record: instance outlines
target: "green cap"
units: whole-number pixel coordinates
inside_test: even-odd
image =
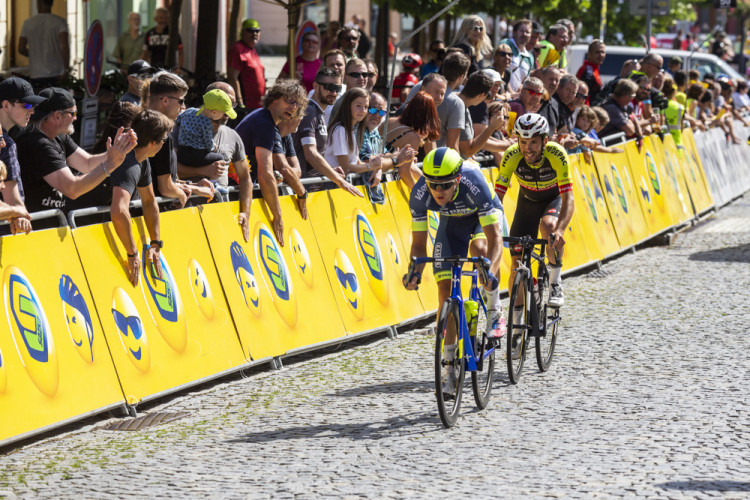
[[[217,110],[225,113],[230,119],[235,119],[237,115],[233,108],[231,100],[225,92],[219,89],[215,89],[206,93],[203,97],[204,105],[197,111],[196,115],[202,113],[204,109]]]
[[[256,19],[248,18],[249,19],[245,19],[242,23],[242,29],[260,30],[261,29],[259,23]]]

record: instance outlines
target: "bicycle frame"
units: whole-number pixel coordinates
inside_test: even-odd
[[[495,347],[488,349],[480,360],[475,356],[473,341],[468,328],[468,322],[465,314],[464,301],[461,288],[461,277],[470,276],[472,280],[469,298],[476,301],[483,308],[486,318],[486,306],[483,298],[478,288],[478,271],[462,271],[463,263],[478,263],[480,258],[443,258],[421,257],[413,260],[418,264],[433,262],[452,262],[451,292],[449,299],[455,300],[459,306],[459,322],[460,330],[457,334],[462,346],[462,352],[467,372],[482,371],[484,359],[494,353]],[[482,350],[484,350],[486,340],[483,337]]]
[[[530,305],[531,325],[530,337],[546,337],[547,327],[554,323],[547,324],[547,318],[542,322],[539,317],[540,306],[537,302],[536,297],[534,281],[534,276],[532,270],[532,261],[536,261],[540,267],[545,265],[546,248],[547,240],[539,240],[527,236],[519,238],[513,237],[504,238],[511,243],[515,242],[522,247],[520,265],[516,268],[516,272],[524,272],[527,285],[526,289],[527,297],[527,301]],[[542,246],[539,253],[534,252],[534,246],[538,244]],[[558,317],[554,322],[560,321]],[[541,274],[537,271],[537,275]]]

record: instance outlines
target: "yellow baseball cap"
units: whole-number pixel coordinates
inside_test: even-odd
[[[243,30],[246,29],[256,30],[260,30],[261,29],[259,23],[256,19],[248,18],[243,21],[241,26]]]
[[[225,92],[219,89],[213,89],[205,94],[203,97],[204,105],[197,111],[196,115],[200,114],[205,109],[223,111],[230,119],[234,119],[238,116],[233,108],[231,100]]]

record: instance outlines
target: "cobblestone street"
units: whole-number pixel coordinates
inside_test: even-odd
[[[479,498],[614,498],[750,498],[750,389],[747,384],[750,316],[750,197],[736,201],[694,228],[677,235],[670,247],[649,247],[605,263],[601,271],[565,279],[564,320],[551,370],[540,374],[531,351],[518,386],[509,385],[502,356],[489,406],[481,412],[475,409],[468,376],[461,417],[453,430],[442,429],[433,395],[433,340],[424,329],[401,333],[396,339],[377,338],[340,351],[287,364],[283,371],[255,371],[246,378],[234,377],[138,410],[146,413],[186,411],[186,418],[132,432],[102,430],[106,417],[0,454],[0,497],[39,498],[444,498],[449,496]]]

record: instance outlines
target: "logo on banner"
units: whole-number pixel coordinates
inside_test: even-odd
[[[258,261],[265,272],[264,281],[277,311],[282,318],[289,326],[294,327],[297,322],[297,309],[294,291],[287,266],[273,234],[269,228],[263,223],[259,222],[256,226],[255,248],[257,253]]]
[[[691,162],[690,160],[688,163],[690,164],[690,168],[691,176],[693,180],[694,183],[698,183],[698,179],[696,174],[697,170],[698,163],[696,158],[692,151],[689,152]]]
[[[661,185],[658,172],[656,167],[655,162],[650,152],[646,152],[646,168],[649,178],[651,185],[653,188],[656,195],[660,195],[661,191]]]
[[[2,353],[0,350],[0,394],[5,392],[7,385],[7,375]]]
[[[611,169],[613,177],[613,182],[615,186],[615,191],[621,207],[625,213],[628,213],[628,204],[623,183],[618,171],[615,165],[611,163]]]
[[[183,352],[187,344],[187,330],[186,323],[182,309],[182,302],[170,268],[162,251],[158,253],[161,264],[163,278],[157,277],[145,263],[142,269],[143,281],[149,290],[152,301],[146,301],[149,312],[163,338],[170,347],[177,352]],[[148,245],[144,245],[142,262],[147,263]],[[152,305],[156,308],[154,312]]]
[[[379,246],[375,233],[369,221],[364,213],[357,208],[354,213],[355,218],[354,225],[354,230],[355,240],[358,246],[360,263],[368,283],[375,296],[383,305],[387,305],[389,298],[389,292],[386,283],[384,282],[383,263]]]
[[[361,292],[356,274],[350,261],[342,249],[336,249],[334,253],[334,268],[342,293],[344,300],[357,320],[361,320],[364,315],[364,309],[361,300]]]
[[[54,396],[58,388],[59,380],[59,370],[56,352],[49,325],[40,300],[31,284],[18,267],[8,265],[4,274],[4,283],[5,303],[8,319],[13,341],[22,363],[28,375],[34,384],[41,392],[50,397]]]
[[[301,278],[306,285],[311,288],[313,287],[313,272],[310,257],[303,239],[299,232],[294,227],[290,231],[290,244],[292,251],[292,257],[298,272]]]
[[[401,259],[397,244],[390,232],[386,232],[386,244],[388,251],[390,257],[393,264],[393,269],[396,276],[399,280],[401,277]]]
[[[230,247],[230,255],[235,277],[242,293],[243,298],[247,307],[255,316],[259,317],[261,312],[260,293],[258,283],[252,268],[244,250],[238,242],[234,241]]]
[[[190,259],[188,266],[189,278],[194,298],[200,310],[208,320],[214,319],[215,310],[213,297],[209,283],[206,275],[199,263],[194,259]]]
[[[116,287],[113,292],[112,307],[112,313],[114,321],[118,331],[121,344],[128,358],[139,371],[146,373],[150,367],[150,351],[147,337],[143,323],[140,318],[137,309],[129,296],[122,288]]]
[[[62,275],[59,283],[58,290],[61,299],[63,303],[63,313],[70,338],[75,346],[76,350],[83,360],[90,364],[93,363],[93,347],[94,337],[93,326],[90,313],[84,298],[70,276],[66,275]]]
[[[641,178],[640,187],[641,195],[644,200],[647,204],[647,209],[650,214],[651,211],[651,195],[649,190],[647,181],[642,177]]]
[[[588,206],[594,220],[594,221],[598,223],[598,215],[591,189],[589,182],[585,174],[581,174],[582,182],[584,186],[584,190]]]

